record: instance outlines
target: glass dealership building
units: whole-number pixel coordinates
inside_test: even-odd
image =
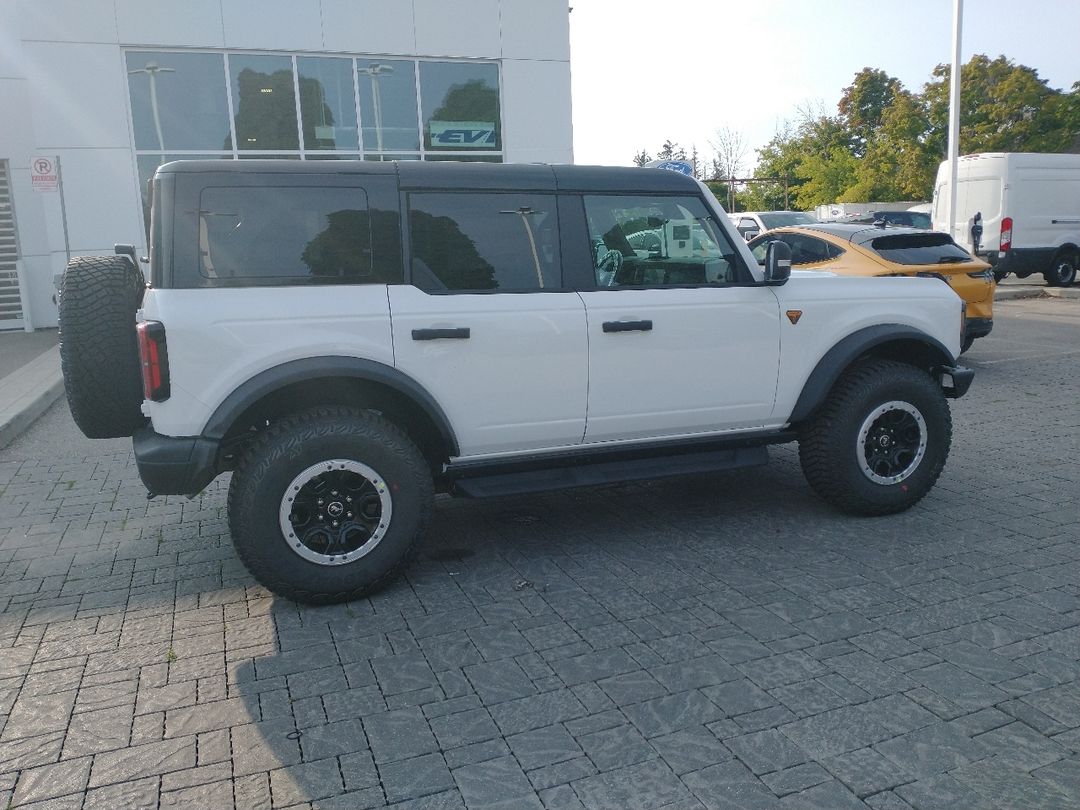
[[[0,0],[0,329],[55,327],[54,281],[70,255],[111,254],[113,242],[132,242],[145,253],[145,184],[159,164],[176,159],[403,160],[458,160],[500,162],[572,162],[568,9],[566,0],[391,0],[60,0]],[[58,179],[41,173],[41,157],[54,161]]]

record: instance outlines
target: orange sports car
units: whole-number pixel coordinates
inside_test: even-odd
[[[993,326],[992,311],[995,283],[991,266],[969,253],[946,234],[912,228],[877,225],[828,223],[773,229],[747,243],[758,262],[763,263],[769,242],[783,241],[792,249],[792,267],[807,270],[822,270],[844,275],[869,276],[931,276],[945,281],[967,305],[965,333],[962,351],[967,351],[975,339],[989,334]]]

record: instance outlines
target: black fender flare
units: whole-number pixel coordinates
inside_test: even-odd
[[[406,396],[424,411],[437,428],[451,455],[459,455],[459,448],[455,433],[445,413],[434,397],[420,384],[399,370],[379,362],[361,358],[341,356],[319,356],[290,361],[266,370],[249,379],[233,391],[214,411],[203,430],[203,438],[220,441],[237,418],[258,401],[277,390],[299,382],[330,377],[342,377],[368,381],[384,385]]]
[[[913,327],[901,324],[879,324],[855,331],[839,341],[819,360],[806,382],[788,420],[792,424],[804,421],[812,415],[822,403],[842,373],[859,357],[879,345],[896,341],[915,341],[927,347],[933,358],[927,369],[936,366],[951,366],[955,361],[953,355],[940,341],[928,334]]]

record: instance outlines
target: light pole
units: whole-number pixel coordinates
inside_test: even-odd
[[[156,78],[159,73],[173,73],[176,69],[160,67],[156,62],[148,62],[144,68],[128,70],[129,75],[146,73],[149,78],[150,100],[155,127],[160,150],[164,152],[163,132],[160,118],[156,87]]]
[[[378,80],[381,75],[393,73],[394,69],[391,65],[380,63],[372,63],[368,67],[359,69],[359,72],[369,76],[371,87],[377,143],[377,150],[381,153],[383,149],[383,142],[381,100]]]
[[[947,233],[955,238],[954,229],[956,212],[961,94],[960,80],[963,0],[954,0],[953,29],[953,54],[950,81],[949,123],[948,138],[949,189],[947,204]]]

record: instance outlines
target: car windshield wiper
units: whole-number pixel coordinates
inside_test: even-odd
[[[943,256],[938,259],[937,263],[941,264],[960,263],[970,261],[967,257],[951,256]]]

